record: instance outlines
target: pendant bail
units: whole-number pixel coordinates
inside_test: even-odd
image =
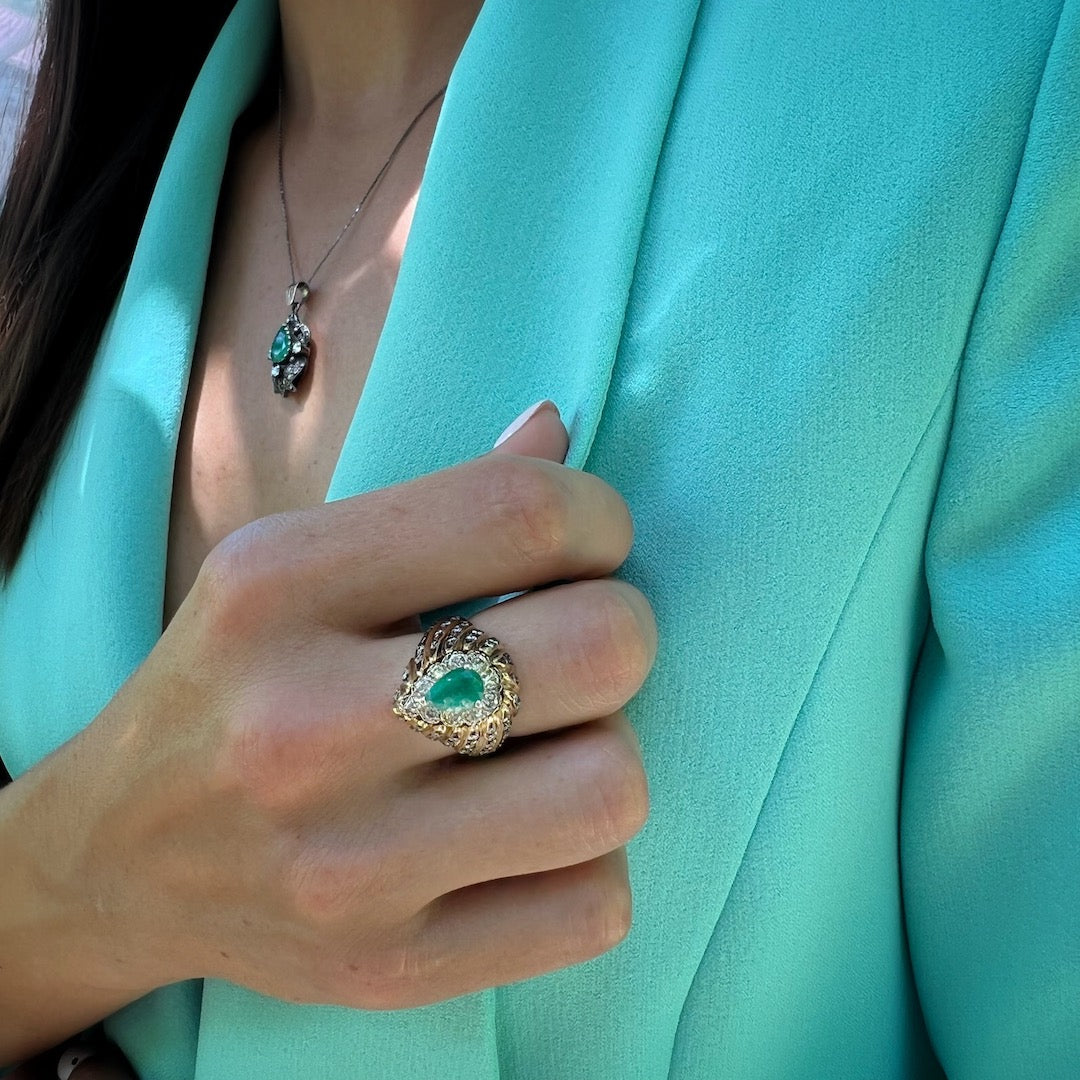
[[[307,300],[310,294],[310,286],[305,281],[300,281],[289,285],[286,291],[286,301],[295,313],[299,306]]]

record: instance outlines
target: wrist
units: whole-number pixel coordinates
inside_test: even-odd
[[[104,796],[112,777],[95,770],[93,739],[84,731],[0,792],[0,863],[4,868],[4,888],[0,911],[0,952],[3,956],[4,977],[0,982],[0,1015],[4,1016],[0,1062],[23,1059],[89,1026],[162,983],[143,955],[136,960],[124,931],[130,928],[134,940],[144,939],[120,888],[109,883],[123,880],[117,866],[124,860],[123,837],[102,834]]]

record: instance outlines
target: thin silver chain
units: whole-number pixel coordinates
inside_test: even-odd
[[[359,214],[371,193],[392,162],[401,146],[416,124],[432,104],[445,93],[448,86],[444,86],[426,103],[407,128],[398,141],[386,162],[381,168],[362,198],[337,236],[305,282],[309,285]],[[290,272],[293,286],[297,284],[298,280],[295,269],[287,207],[283,162],[283,80],[279,75],[278,114],[278,141],[277,146],[279,190],[285,230]]]

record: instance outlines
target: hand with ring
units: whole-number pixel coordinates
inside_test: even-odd
[[[611,576],[631,550],[632,522],[624,499],[600,478],[562,465],[567,436],[554,407],[542,408],[492,452],[452,468],[342,501],[259,519],[230,535],[210,553],[192,589],[150,655],[93,723],[39,767],[42,785],[74,753],[87,784],[76,829],[36,813],[34,838],[65,902],[53,948],[81,957],[81,980],[96,988],[100,1015],[75,1016],[48,1041],[55,1042],[156,987],[197,976],[225,979],[284,1000],[382,1010],[423,1005],[577,964],[616,946],[630,929],[631,905],[625,846],[647,820],[648,791],[637,738],[622,709],[642,685],[656,654],[655,622],[643,593]],[[520,592],[464,621],[446,623],[435,641],[415,613]]]

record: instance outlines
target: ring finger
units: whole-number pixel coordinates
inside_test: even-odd
[[[417,637],[402,635],[371,640],[343,632],[332,638],[316,637],[318,647],[283,655],[274,678],[260,683],[260,701],[249,719],[241,719],[232,739],[243,762],[244,773],[288,812],[312,804],[324,807],[333,793],[347,805],[354,801],[357,787],[397,776],[405,789],[428,781],[427,766],[444,759],[483,769],[489,757],[465,761],[452,749],[413,730],[391,710],[403,667],[415,648]],[[625,705],[643,683],[657,650],[655,626],[649,605],[638,589],[615,579],[588,579],[519,596],[482,611],[477,620],[485,634],[496,636],[512,658],[520,688],[520,707],[512,722],[509,740],[560,729],[611,714]]]
[[[497,638],[512,659],[520,690],[520,706],[512,721],[511,738],[551,731],[607,715],[624,706],[640,688],[656,655],[656,629],[650,606],[638,589],[614,578],[577,581],[519,596],[478,613],[477,623],[484,633]],[[403,765],[421,765],[456,753],[441,743],[413,731],[389,709],[396,687],[393,683],[384,688],[382,701],[370,700],[370,715],[379,725],[388,724],[385,750],[395,756],[401,751]],[[372,659],[377,670],[393,669],[394,659],[408,658],[416,644],[415,638],[394,637],[372,644]]]

